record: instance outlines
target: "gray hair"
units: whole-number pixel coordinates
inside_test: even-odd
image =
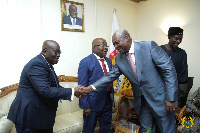
[[[124,39],[126,35],[129,37],[130,37],[130,35],[126,29],[120,29],[114,32],[114,33],[118,39]]]

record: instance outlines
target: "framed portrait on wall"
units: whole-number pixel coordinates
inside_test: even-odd
[[[80,32],[84,32],[84,4],[82,3],[80,3],[72,1],[65,0],[61,0],[61,30],[64,31],[71,31]]]

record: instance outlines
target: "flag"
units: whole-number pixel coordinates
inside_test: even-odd
[[[116,10],[115,8],[113,14],[113,19],[112,28],[111,35],[110,48],[110,52],[109,59],[113,62],[111,63],[115,64],[114,62],[115,60],[114,61],[115,56],[119,53],[114,47],[112,43],[112,37],[114,32],[119,29],[118,22],[117,23],[116,12],[115,14]]]
[[[66,8],[65,3],[63,0],[62,5],[62,11],[63,17],[67,16]]]
[[[111,36],[110,49],[110,53],[109,58],[112,62],[113,65],[115,65],[115,58],[119,52],[115,49],[112,43],[112,37],[114,32],[119,29],[119,26],[117,20],[116,13],[116,9],[114,9],[113,16],[113,20],[112,27]],[[129,84],[129,80],[123,75],[119,75],[121,76],[116,80],[113,82],[113,86],[114,86],[116,92],[121,93],[122,90],[130,89],[132,88],[130,82]]]

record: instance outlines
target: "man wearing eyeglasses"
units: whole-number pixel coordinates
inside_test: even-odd
[[[106,86],[104,90],[98,93],[94,92],[92,92],[85,97],[80,99],[79,102],[79,107],[83,109],[83,116],[84,122],[83,129],[83,133],[93,133],[98,119],[100,123],[100,132],[103,133],[109,133],[111,132],[112,110],[112,104],[114,97],[114,92],[112,84],[108,85],[110,86]],[[110,59],[106,57],[106,56],[108,49],[107,43],[105,39],[101,38],[97,38],[93,40],[92,45],[92,54],[91,54],[80,61],[79,67],[78,70],[78,83],[79,85],[88,86],[92,84],[99,79],[105,74],[111,70],[112,64]]]
[[[58,63],[59,59],[61,53],[59,44],[55,41],[51,40],[44,41],[41,53],[32,59],[27,63],[22,71],[16,97],[13,102],[9,110],[8,119],[12,121],[15,125],[17,133],[53,133],[53,126],[55,122],[55,118],[59,99],[73,100],[74,95],[80,98],[85,96],[84,91],[80,90],[80,86],[73,88],[64,88],[59,85],[58,79],[54,70],[53,65]]]

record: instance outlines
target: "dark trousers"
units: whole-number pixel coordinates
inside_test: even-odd
[[[15,126],[17,133],[53,133],[53,128],[51,129],[34,129],[30,128],[22,127],[19,125],[15,124]]]
[[[86,117],[87,116],[83,115],[84,122],[83,127],[83,132],[81,133],[94,133],[94,130],[97,123],[97,121],[99,121],[100,127],[100,133],[111,133],[111,129],[112,113],[112,105],[110,97],[110,93],[109,92],[107,93],[106,102],[104,106],[103,110],[97,112],[91,111],[91,112],[90,116]],[[98,106],[97,104],[96,106]]]

